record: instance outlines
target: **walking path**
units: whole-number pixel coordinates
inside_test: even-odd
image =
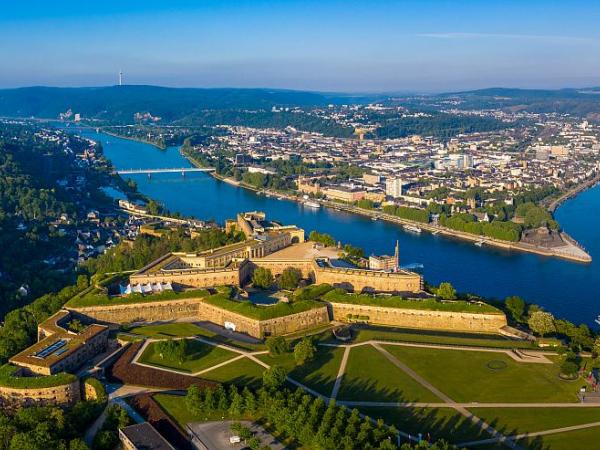
[[[345,372],[348,359],[351,348],[350,346],[346,346],[340,365],[334,386],[332,390],[331,397],[332,399],[336,399],[338,392],[340,388],[342,379]]]
[[[404,372],[420,384],[446,403],[451,404],[454,409],[471,421],[482,430],[490,434],[494,438],[498,438],[499,442],[504,442],[507,438],[504,436],[487,423],[467,410],[467,409],[459,405],[453,400],[430,383],[418,374],[412,369],[400,361],[377,343],[372,343],[373,347],[383,354],[391,363]],[[513,442],[506,442],[507,445],[512,448],[518,448]]]
[[[594,423],[589,423],[565,427],[529,433],[525,433],[506,437],[506,440],[510,441],[514,441],[526,438],[540,436],[562,433],[566,432],[592,428],[596,427],[600,427],[600,422],[592,422]],[[461,447],[466,447],[478,445],[491,444],[501,442],[497,439],[491,438],[493,439],[488,439],[466,442],[458,444]]]
[[[455,401],[389,352],[384,346],[398,346],[497,353],[503,353],[520,363],[553,363],[546,356],[554,353],[529,350],[516,352],[509,349],[492,348],[458,345],[416,343],[370,340],[361,343],[345,344],[319,343],[320,346],[333,347],[344,347],[344,352],[330,396],[326,396],[288,376],[286,381],[321,399],[328,403],[336,399],[344,377],[350,352],[353,347],[369,345],[375,348],[392,364],[442,400],[442,402],[385,402],[363,401],[340,401],[336,403],[349,407],[386,407],[409,408],[452,408],[472,422],[482,430],[490,434],[490,438],[459,444],[465,446],[501,443],[515,449],[520,448],[516,441],[523,438],[564,432],[600,426],[600,422],[591,423],[506,437],[483,420],[471,413],[467,408],[589,408],[600,407],[600,403],[517,403],[501,402],[487,403]],[[212,341],[199,336],[191,338],[203,343],[238,354],[235,357],[192,374],[178,370],[141,363],[139,359],[149,344],[162,339],[147,339],[133,359],[133,363],[165,371],[194,376],[203,374],[243,358],[247,358],[268,370],[271,366],[257,357],[257,355],[267,354],[269,351],[249,351],[230,345]],[[135,393],[151,391],[144,388],[132,388],[126,386],[110,394],[111,400],[122,402],[121,398]],[[399,435],[411,440],[416,441],[410,434],[400,431]]]

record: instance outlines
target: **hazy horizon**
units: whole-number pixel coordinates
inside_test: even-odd
[[[32,1],[4,5],[0,23],[0,57],[6,62],[0,73],[0,88],[44,85],[62,87],[112,85],[117,83],[119,70],[124,70],[124,83],[176,87],[223,87],[285,89],[322,92],[365,93],[428,93],[460,91],[500,86],[513,88],[556,89],[575,86],[600,86],[600,5],[589,0],[566,2],[533,0],[524,2],[514,0],[481,2],[473,0],[461,2],[434,0],[392,2],[359,0],[342,2],[243,0],[224,2],[175,0],[166,4],[157,0],[120,2],[110,1],[91,5],[70,0],[57,2]]]

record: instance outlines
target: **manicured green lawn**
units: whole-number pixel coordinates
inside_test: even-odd
[[[600,408],[500,408],[496,409],[488,408],[470,408],[469,411],[484,420],[496,429],[506,435],[510,435],[534,432],[594,422],[600,422]]]
[[[302,383],[320,393],[327,396],[331,394],[337,375],[343,354],[344,350],[341,348],[318,346],[315,358],[301,366],[296,366],[292,352],[274,358],[267,354],[256,356],[260,359],[270,365],[276,364],[282,366],[288,370],[289,376],[298,382]]]
[[[534,449],[569,450],[590,450],[599,448],[600,438],[600,427],[573,431],[519,440],[517,444],[523,448]]]
[[[451,408],[378,408],[364,407],[359,410],[372,418],[382,418],[389,425],[393,425],[399,430],[412,435],[416,437],[420,432],[425,439],[429,435],[433,440],[442,439],[452,443],[457,443],[471,440],[484,439],[490,437],[487,433],[482,431],[471,421]]]
[[[338,395],[338,400],[373,401],[402,402],[406,401],[429,402],[441,402],[441,400],[387,360],[380,352],[370,345],[351,348],[349,357],[345,372]]]
[[[192,323],[176,322],[178,323],[169,323],[165,324],[142,326],[133,328],[128,332],[152,338],[189,337],[199,335],[203,335],[207,331]]]
[[[198,336],[206,338],[214,342],[226,344],[250,351],[258,351],[266,349],[263,343],[253,343],[238,341],[238,340],[223,336],[203,328],[193,323],[177,322],[179,323],[171,323],[136,327],[128,331],[131,333],[152,338],[158,338],[187,337]]]
[[[358,329],[353,330],[353,342],[364,342],[370,340],[377,340],[397,342],[433,343],[442,344],[484,347],[503,348],[534,348],[530,342],[510,340],[498,335],[487,335],[437,332],[424,330],[418,330],[378,327],[380,328]]]
[[[195,340],[189,340],[189,350],[186,359],[182,362],[171,355],[165,355],[161,356],[158,351],[157,342],[150,343],[141,356],[139,362],[152,365],[174,369],[185,372],[194,373],[228,360],[236,356],[237,354],[221,348],[199,342]]]
[[[218,368],[204,373],[200,377],[204,379],[241,386],[248,386],[254,388],[259,388],[262,383],[262,374],[266,369],[255,362],[247,358],[243,358]]]
[[[222,412],[216,412],[209,414],[195,415],[189,412],[186,406],[184,396],[173,395],[169,394],[154,394],[153,398],[163,409],[170,416],[184,429],[186,424],[192,422],[199,422],[213,420],[222,420]],[[239,420],[252,420],[252,417],[240,417]],[[224,418],[229,419],[229,417]]]
[[[578,402],[576,394],[582,383],[581,381],[564,381],[559,378],[559,364],[541,364],[516,362],[506,354],[500,353],[406,347],[389,345],[384,345],[387,350],[449,396],[455,401],[502,402]],[[488,364],[505,366],[495,370],[489,367]]]

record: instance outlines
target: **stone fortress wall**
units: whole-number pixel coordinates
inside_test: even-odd
[[[227,322],[234,323],[237,331],[259,338],[269,335],[278,335],[315,327],[329,323],[329,317],[326,305],[322,307],[282,317],[265,320],[260,320],[247,317],[204,302],[199,298],[194,299],[183,299],[155,302],[124,304],[109,306],[99,306],[70,308],[73,312],[87,319],[92,319],[99,322],[118,324],[141,322],[161,322],[185,319],[199,321],[208,321],[223,326]]]
[[[70,406],[81,400],[80,383],[78,380],[68,384],[44,388],[15,388],[0,386],[0,408],[3,410],[14,411],[21,408],[35,406],[46,406],[51,405]]]
[[[336,287],[340,287],[351,291],[360,292],[364,290],[369,291],[396,292],[410,292],[415,293],[420,292],[423,288],[423,277],[416,273],[407,271],[389,272],[353,269],[326,267],[319,267],[315,262],[314,266],[315,284],[322,284],[326,283]]]
[[[498,333],[499,329],[507,325],[506,316],[502,313],[478,313],[456,312],[409,309],[338,303],[329,303],[330,312],[332,320],[341,321],[348,321],[348,315],[360,316],[365,318],[364,320],[371,324],[384,325],[405,328],[410,328],[434,330],[485,333]]]

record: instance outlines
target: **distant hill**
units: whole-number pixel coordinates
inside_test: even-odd
[[[153,115],[162,117],[166,123],[206,109],[216,110],[237,109],[269,109],[273,106],[309,106],[324,105],[332,101],[332,97],[310,92],[267,89],[243,89],[227,88],[209,89],[187,88],[172,88],[138,85],[126,86],[76,88],[32,87],[0,90],[0,116],[33,116],[43,118],[56,118],[61,113],[69,109],[86,117],[116,121],[131,122],[135,112],[149,112]]]
[[[595,87],[577,89],[573,88],[553,90],[502,88],[492,88],[469,91],[442,94],[437,98],[458,98],[463,101],[462,108],[501,108],[513,110],[523,110],[540,113],[560,113],[592,118],[598,120],[600,113],[600,87]]]

